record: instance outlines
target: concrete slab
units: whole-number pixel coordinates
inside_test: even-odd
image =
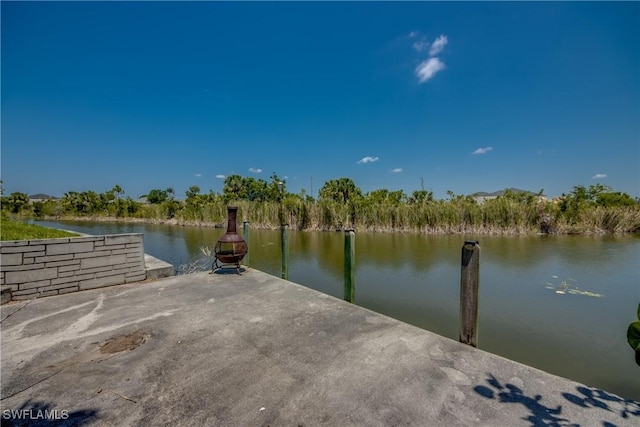
[[[173,265],[161,260],[154,257],[145,253],[144,255],[145,265],[146,274],[147,280],[156,280],[162,278],[170,277],[175,275],[175,270]]]
[[[27,304],[10,304],[2,307],[2,369],[1,402],[3,418],[45,415],[61,417],[66,425],[137,426],[141,425],[274,426],[397,426],[625,426],[640,425],[640,404],[485,352],[249,268],[240,275],[200,273],[39,299]]]

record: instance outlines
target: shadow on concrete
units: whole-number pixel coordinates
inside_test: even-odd
[[[236,274],[238,275],[246,271],[247,271],[245,267],[240,267],[239,269],[234,266],[222,266],[224,267],[219,267],[212,271],[211,270],[211,274],[223,274],[221,275],[230,274]]]
[[[503,384],[492,374],[488,374],[487,382],[488,386],[480,385],[473,388],[475,392],[488,399],[496,399],[501,403],[513,403],[522,404],[532,413],[523,419],[531,423],[532,427],[576,427],[580,426],[561,416],[562,412],[562,404],[555,407],[545,406],[542,402],[542,395],[528,396],[517,386],[509,383]],[[592,408],[604,410],[621,418],[626,426],[631,418],[640,417],[640,402],[629,399],[624,399],[600,389],[582,386],[576,386],[577,394],[564,392],[560,394],[569,402],[582,408]],[[616,424],[602,420],[603,427],[615,427]],[[640,425],[640,420],[634,425]],[[609,415],[605,418],[612,419]]]
[[[630,399],[624,399],[599,389],[581,386],[575,387],[580,395],[568,393],[562,393],[562,396],[570,402],[584,408],[599,408],[613,413],[617,413],[622,419],[628,419],[631,417],[640,417],[640,403]],[[618,406],[618,408],[614,408],[613,405]],[[640,424],[640,419],[637,423]]]
[[[490,399],[497,399],[502,403],[512,403],[521,404],[529,410],[532,414],[522,419],[530,422],[532,427],[540,427],[544,426],[555,427],[579,427],[579,424],[572,423],[567,419],[560,417],[563,408],[560,404],[556,408],[548,407],[541,403],[542,399],[542,395],[528,396],[518,387],[509,383],[503,385],[492,374],[488,374],[489,378],[486,380],[489,386],[479,385],[474,387],[474,391],[484,397]]]
[[[73,411],[69,411],[62,408],[53,407],[48,403],[29,399],[22,404],[19,408],[4,408],[0,417],[0,426],[5,427],[31,426],[39,427],[50,426],[63,427],[81,426],[100,419],[98,409],[86,409]]]

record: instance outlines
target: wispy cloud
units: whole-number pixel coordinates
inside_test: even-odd
[[[428,49],[428,53],[429,57],[423,61],[415,68],[415,73],[418,78],[420,84],[432,79],[439,71],[446,69],[445,63],[436,56],[443,51],[445,47],[448,43],[448,39],[446,35],[441,35],[432,43],[427,42],[424,37],[423,37],[413,42],[413,47],[416,51],[421,52]],[[414,31],[409,34],[410,38],[419,37],[419,33]]]
[[[359,164],[364,164],[378,161],[379,159],[380,158],[376,157],[367,156],[356,162]]]
[[[425,51],[429,49],[430,44],[422,34],[418,31],[411,31],[408,35],[408,39],[415,39],[412,45],[414,49],[418,52]]]
[[[262,169],[258,168],[248,168],[249,172],[258,174],[261,173],[262,173]]]
[[[429,58],[418,65],[415,71],[420,83],[424,83],[432,78],[440,71],[446,68],[445,64],[437,58]]]
[[[403,171],[403,169],[401,168],[396,168],[389,171],[392,173],[399,173]]]
[[[226,176],[222,174],[219,174],[215,176],[216,178],[221,179],[225,179],[226,177]]]
[[[494,148],[492,147],[486,147],[482,148],[479,148],[475,150],[472,154],[475,155],[481,154],[485,154],[492,150]]]
[[[418,40],[413,43],[413,47],[416,51],[420,52],[425,50],[429,48],[429,43],[424,40]]]
[[[198,173],[194,174],[194,177],[202,177],[202,174],[201,173]]]
[[[440,35],[432,44],[429,53],[430,56],[434,56],[440,53],[448,43],[448,40],[446,35]]]
[[[599,173],[595,175],[591,178],[594,179],[598,179],[607,178],[607,174]]]

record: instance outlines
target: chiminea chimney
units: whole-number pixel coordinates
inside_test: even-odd
[[[214,250],[215,256],[215,260],[213,266],[213,270],[221,268],[226,264],[233,264],[239,273],[240,266],[240,262],[246,254],[248,250],[247,244],[242,237],[237,234],[236,220],[238,207],[234,206],[228,206],[228,215],[227,230],[225,234],[218,239]]]

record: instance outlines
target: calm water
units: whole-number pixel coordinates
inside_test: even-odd
[[[478,239],[481,247],[479,347],[487,351],[630,398],[640,400],[640,368],[635,364],[633,352],[626,342],[626,328],[635,318],[640,296],[640,236],[533,236],[529,237],[439,236],[359,233],[356,237],[356,300],[357,304],[456,340],[458,336],[460,265],[460,250],[465,239]],[[94,234],[127,233],[145,233],[145,252],[178,266],[202,258],[201,246],[213,247],[224,231],[220,229],[142,224],[67,222],[41,222],[42,225]],[[342,294],[344,233],[300,232],[290,231],[290,280],[340,298]],[[250,230],[250,266],[274,275],[280,276],[279,231]]]

